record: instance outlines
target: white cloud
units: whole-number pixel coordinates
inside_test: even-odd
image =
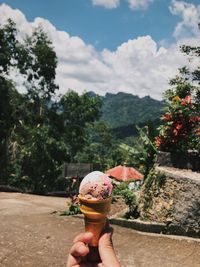
[[[120,0],[92,0],[93,5],[98,6],[102,6],[102,7],[110,9],[118,7],[120,3]]]
[[[59,31],[47,20],[41,18],[37,18],[32,22],[28,22],[23,14],[19,10],[15,10],[4,4],[0,6],[0,23],[4,23],[8,17],[12,17],[15,21],[20,32],[20,36],[24,36],[27,33],[31,33],[33,28],[42,25],[52,40],[58,59],[57,75],[56,80],[60,87],[59,91],[60,95],[66,93],[69,88],[73,89],[80,93],[86,90],[92,90],[103,96],[106,92],[115,93],[120,91],[131,93],[141,97],[148,95],[160,100],[163,92],[168,88],[168,80],[176,75],[177,69],[185,64],[186,60],[184,56],[179,51],[179,43],[172,45],[167,48],[159,47],[155,41],[149,36],[144,36],[133,39],[123,43],[114,51],[106,49],[100,52],[96,51],[92,45],[88,45],[80,38],[76,36],[70,36],[67,32]],[[16,80],[19,84],[21,81],[18,76]]]
[[[134,40],[130,40],[127,42],[122,44],[114,53],[107,50],[104,51],[104,59],[106,63],[110,66],[113,71],[113,75],[110,80],[110,87],[113,93],[115,92],[115,88],[117,88],[117,91],[124,91],[141,96],[150,95],[157,99],[161,97],[162,92],[168,88],[168,83],[169,79],[175,75],[178,67],[182,66],[184,59],[176,46],[169,49],[162,48],[164,47],[159,48],[153,39],[149,36],[145,36],[143,37],[139,37]]]
[[[17,9],[13,9],[8,6],[9,5],[4,4],[0,4],[0,22],[1,24],[5,24],[7,22],[8,18],[12,18],[13,21],[17,22],[17,28],[22,29],[21,33],[19,37],[21,39],[25,37],[25,35],[30,34],[31,34],[32,30],[32,27],[31,27],[29,22],[27,21],[25,16],[21,11]]]
[[[150,4],[155,0],[127,0],[128,4],[129,2],[129,7],[133,10],[146,9],[149,5]]]
[[[135,10],[145,9],[155,0],[125,0],[128,2],[130,9]],[[117,8],[120,4],[120,0],[91,0],[93,5],[97,6],[101,6],[105,8],[111,9],[113,8]]]
[[[200,5],[196,6],[194,4],[188,3],[182,1],[172,0],[170,8],[170,10],[172,14],[180,16],[182,20],[177,25],[174,32],[174,36],[177,38],[181,38],[192,34],[194,35],[198,35],[199,33],[198,24],[200,21]]]

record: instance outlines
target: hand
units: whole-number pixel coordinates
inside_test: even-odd
[[[112,243],[112,230],[110,227],[106,227],[99,240],[99,246],[97,247],[90,247],[88,246],[93,238],[93,234],[89,232],[83,233],[77,236],[74,240],[74,244],[72,247],[68,258],[67,267],[120,267],[120,265],[115,254]]]

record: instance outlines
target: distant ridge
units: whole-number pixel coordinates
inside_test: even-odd
[[[136,95],[120,92],[115,94],[108,93],[102,98],[103,102],[102,111],[102,115],[101,119],[108,123],[112,128],[116,128],[130,125],[135,124],[143,123],[150,120],[154,121],[161,117],[163,112],[164,102],[162,101],[156,100],[148,96],[141,98]],[[92,96],[91,92],[90,93]]]
[[[147,121],[142,123],[132,124],[127,125],[114,128],[112,128],[112,133],[116,138],[123,139],[127,137],[131,137],[138,136],[139,133],[137,127],[142,128],[147,125],[149,126],[153,126],[155,130],[160,124],[161,122],[161,120],[157,118],[153,121]]]

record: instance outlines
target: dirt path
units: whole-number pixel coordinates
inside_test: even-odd
[[[0,193],[0,266],[3,267],[64,267],[67,259],[67,254],[74,236],[83,230],[83,219],[72,217],[62,217],[57,213],[52,212],[65,210],[66,206],[66,199],[62,198],[36,196],[16,193]],[[123,267],[190,267],[200,267],[200,240],[196,240],[189,238],[168,237],[154,234],[146,234],[116,226],[114,226],[114,242],[117,253]]]

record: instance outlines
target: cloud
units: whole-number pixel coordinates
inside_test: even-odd
[[[128,4],[129,2],[129,7],[133,10],[145,9],[155,0],[127,0]]]
[[[125,0],[128,2],[130,9],[135,10],[145,9],[155,0]],[[101,6],[108,9],[117,8],[120,4],[120,0],[91,0],[93,5],[97,6]]]
[[[183,57],[176,46],[173,46],[169,49],[159,48],[154,40],[149,36],[143,36],[133,40],[131,40],[119,46],[115,52],[111,52],[108,50],[104,50],[104,61],[109,65],[113,72],[113,76],[111,78],[109,83],[113,94],[116,87],[118,91],[124,91],[141,96],[150,95],[160,100],[162,94],[168,87],[169,79],[175,75],[178,67],[185,63]]]
[[[105,8],[110,9],[118,7],[120,3],[120,0],[92,0],[92,4],[96,6],[101,6]]]
[[[31,27],[29,22],[27,21],[25,16],[21,11],[17,9],[13,9],[8,6],[9,5],[4,4],[0,4],[0,22],[1,24],[5,24],[7,22],[8,18],[12,18],[13,21],[17,22],[17,27],[22,30],[19,36],[17,36],[21,39],[24,38],[27,34],[31,34],[32,32],[32,27]]]
[[[170,8],[170,10],[173,15],[180,16],[182,20],[178,23],[175,29],[174,34],[175,38],[180,38],[193,35],[197,36],[199,33],[198,23],[200,22],[200,5],[196,6],[194,4],[188,3],[181,1],[172,0]]]
[[[58,58],[57,74],[56,81],[59,86],[59,90],[58,94],[65,94],[69,88],[81,93],[85,90],[91,90],[103,96],[106,92],[115,93],[120,91],[130,93],[142,97],[149,95],[154,98],[158,99],[162,99],[162,93],[167,89],[170,78],[174,77],[178,68],[186,65],[186,58],[180,53],[179,48],[180,43],[168,46],[168,48],[161,47],[153,40],[151,36],[143,36],[126,41],[119,46],[114,52],[107,49],[100,51],[96,51],[94,47],[85,43],[82,39],[76,36],[70,36],[67,32],[59,31],[47,20],[41,18],[37,18],[32,22],[28,22],[26,18],[21,11],[12,9],[8,6],[4,4],[0,6],[0,23],[5,23],[7,18],[12,17],[15,21],[19,30],[19,37],[22,38],[26,33],[30,34],[35,27],[42,26],[48,34],[52,41]],[[15,73],[15,80],[21,92],[23,88],[21,78]]]

